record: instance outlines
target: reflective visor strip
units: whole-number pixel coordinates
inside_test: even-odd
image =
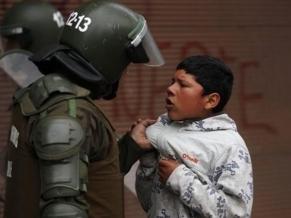
[[[135,47],[137,47],[139,45],[146,34],[148,29],[147,28],[147,24],[145,19],[141,16],[139,16],[139,21],[136,27],[129,33],[128,37],[132,39],[132,38],[134,39],[129,43]],[[138,33],[136,36],[136,32],[138,32]],[[132,37],[136,37],[134,38]]]
[[[2,50],[4,50],[3,46],[3,42],[2,40],[6,38],[8,38],[14,36],[23,34],[26,30],[22,27],[9,27],[3,26],[5,27],[0,27],[0,53],[1,55],[4,51]]]
[[[23,27],[12,27],[14,28],[8,27],[2,27],[4,28],[0,28],[0,31],[1,35],[5,36],[14,35],[19,35],[24,33],[25,31]]]

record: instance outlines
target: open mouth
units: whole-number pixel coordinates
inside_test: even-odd
[[[165,98],[166,108],[167,109],[171,109],[174,105],[172,101],[168,98],[166,100]]]
[[[172,101],[168,98],[165,100],[167,105],[173,105]]]

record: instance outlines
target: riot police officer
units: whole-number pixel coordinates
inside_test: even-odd
[[[1,52],[0,61],[0,66],[20,87],[27,86],[31,81],[35,80],[42,75],[34,69],[27,57],[33,53],[48,45],[58,43],[61,31],[64,25],[63,15],[56,8],[50,4],[45,2],[31,1],[23,1],[15,4],[5,12],[0,28],[0,48]],[[29,64],[28,71],[25,70]]]
[[[32,62],[27,59],[32,53],[49,44],[57,43],[64,23],[61,13],[54,7],[48,3],[36,1],[32,2],[26,1],[22,2],[16,3],[6,11],[2,20],[0,27],[0,74],[6,74],[14,80],[19,87],[24,87],[28,85],[33,81],[42,76],[43,76]],[[0,193],[0,217],[2,217],[4,198],[4,182],[4,174],[6,173],[4,169],[4,162],[6,151],[6,145],[0,145],[0,163],[1,171],[0,178],[1,182]],[[9,105],[4,105],[7,103],[1,102],[1,106],[7,106],[7,113],[8,111]],[[7,96],[6,99],[12,96]]]
[[[29,51],[33,53],[37,51],[44,46],[51,44],[57,43],[64,23],[62,14],[55,7],[50,4],[45,2],[31,1],[23,1],[15,4],[5,12],[0,28],[1,42],[2,46],[1,51],[8,51],[12,49],[19,48]]]
[[[151,35],[145,18],[141,15],[120,4],[108,1],[93,1],[83,5],[70,14],[60,38],[60,44],[41,51],[32,57],[33,61],[46,76],[38,80],[28,87],[17,92],[14,97],[15,101],[14,106],[10,137],[10,142],[7,166],[7,201],[5,213],[7,218],[31,217],[72,218],[95,218],[100,217],[123,218],[123,180],[119,166],[119,154],[116,137],[112,126],[99,107],[95,105],[94,99],[111,99],[115,97],[119,81],[126,67],[131,63],[145,63],[149,65],[163,65],[163,59]]]

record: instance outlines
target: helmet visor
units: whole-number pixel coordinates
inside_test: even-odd
[[[148,59],[148,60],[145,64],[149,66],[160,66],[164,64],[164,60],[162,55],[149,29],[148,28],[146,21],[141,15],[139,21],[139,22],[136,28],[129,34],[129,38],[133,40],[130,42],[131,46],[136,48],[141,44],[145,52]]]
[[[17,49],[21,48],[20,42],[21,36],[26,35],[27,35],[29,31],[25,28],[16,26],[14,28],[13,26],[9,27],[3,26],[5,27],[0,27],[0,55],[1,55],[5,52],[13,49]]]
[[[150,66],[160,66],[164,64],[165,63],[162,55],[151,34],[149,30],[148,30],[142,41],[142,45],[146,53],[148,58],[149,58],[149,62],[145,64],[147,65]]]
[[[26,87],[44,75],[39,72],[39,71],[37,67],[29,60],[31,53],[23,50],[12,50],[3,54],[0,58],[0,70],[6,74],[12,79],[15,81],[18,86],[22,88]]]
[[[17,38],[13,38],[1,37],[0,35],[0,55],[3,55],[4,53],[14,49],[19,49],[21,46],[19,40]]]

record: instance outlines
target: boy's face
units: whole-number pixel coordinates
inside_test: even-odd
[[[207,107],[209,96],[207,95],[203,95],[204,90],[202,86],[195,81],[195,76],[188,74],[183,70],[177,70],[172,80],[171,85],[167,89],[166,109],[167,109],[169,117],[173,120],[197,119],[206,118],[212,112]]]

